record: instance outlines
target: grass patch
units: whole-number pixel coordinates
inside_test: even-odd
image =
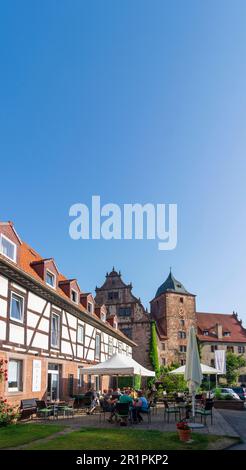
[[[206,450],[211,444],[215,445],[222,437],[206,434],[192,433],[193,443],[181,443],[176,432],[162,432],[154,430],[142,430],[118,429],[83,428],[79,430],[43,443],[34,443],[27,448],[30,450],[117,450]]]
[[[5,449],[11,447],[15,447],[26,444],[35,440],[45,438],[51,435],[64,429],[64,426],[53,424],[46,425],[44,424],[31,424],[23,424],[11,425],[4,427],[0,427],[0,449]]]

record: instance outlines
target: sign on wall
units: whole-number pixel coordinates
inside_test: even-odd
[[[33,371],[32,386],[32,390],[33,392],[37,392],[41,391],[41,360],[33,360]]]

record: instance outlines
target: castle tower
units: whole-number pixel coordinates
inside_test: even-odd
[[[156,321],[157,334],[159,343],[158,345],[160,365],[170,365],[173,361],[182,365],[185,363],[188,333],[191,326],[197,326],[195,296],[187,291],[180,281],[176,281],[170,269],[170,272],[166,280],[158,289],[154,298],[150,303],[151,307],[151,318]]]
[[[127,336],[135,342],[137,346],[133,348],[133,358],[142,365],[148,368],[152,368],[149,356],[149,348],[151,329],[150,315],[143,306],[140,299],[134,296],[132,292],[132,284],[127,284],[122,280],[120,271],[119,273],[113,268],[111,272],[106,274],[106,279],[101,287],[96,287],[96,295],[95,300],[98,305],[105,305],[107,309],[107,320],[113,315],[116,315],[118,320],[118,328]]]

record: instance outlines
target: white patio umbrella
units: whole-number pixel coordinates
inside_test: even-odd
[[[201,363],[200,365],[201,365],[202,374],[205,375],[217,375],[222,373],[217,369],[207,365]],[[181,366],[169,372],[171,374],[184,375],[185,373],[185,366]]]
[[[202,377],[202,372],[199,355],[197,342],[195,330],[193,326],[190,329],[189,333],[187,349],[185,370],[184,377],[188,384],[190,392],[192,395],[192,417],[195,417],[195,394],[196,390],[200,385],[202,381],[203,375]]]

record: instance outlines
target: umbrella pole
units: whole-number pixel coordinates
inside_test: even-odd
[[[195,391],[192,391],[192,418],[195,418]]]

